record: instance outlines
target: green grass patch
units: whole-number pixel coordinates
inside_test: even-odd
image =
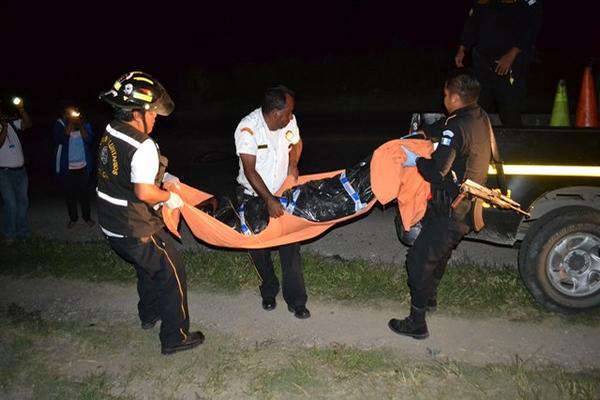
[[[525,288],[516,270],[512,267],[488,268],[465,261],[448,268],[438,291],[439,312],[468,316],[507,316],[512,319],[536,319],[554,315],[536,304]],[[73,278],[95,281],[107,281],[131,284],[136,280],[133,268],[117,256],[105,242],[75,243],[33,238],[8,246],[0,245],[0,251],[5,261],[0,273],[13,276]],[[361,304],[377,305],[390,302],[408,307],[410,300],[405,269],[401,266],[390,264],[378,264],[360,260],[344,261],[303,253],[302,259],[307,287],[310,295],[319,298]],[[183,255],[186,266],[189,287],[223,291],[233,291],[254,288],[259,284],[256,272],[251,260],[246,252],[224,251],[187,251]],[[591,312],[578,316],[564,317],[568,322],[600,323],[600,312]],[[277,252],[273,252],[274,260],[278,266]]]
[[[600,394],[600,370],[566,371],[560,368],[533,366],[517,357],[512,363],[477,366],[440,358],[411,358],[395,349],[361,350],[346,346],[306,347],[268,342],[243,347],[230,337],[213,330],[207,330],[208,342],[194,350],[167,357],[160,355],[155,331],[141,331],[137,325],[106,322],[91,325],[84,320],[60,321],[48,316],[41,319],[36,311],[19,309],[19,316],[7,312],[0,315],[0,392],[0,398],[72,399],[238,399],[399,399],[597,399]]]

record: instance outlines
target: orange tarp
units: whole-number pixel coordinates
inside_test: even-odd
[[[179,238],[177,228],[181,214],[195,237],[214,246],[222,247],[252,249],[274,247],[285,244],[304,241],[320,235],[337,223],[360,216],[368,212],[376,202],[371,200],[365,208],[351,215],[325,222],[313,222],[288,213],[278,218],[271,218],[266,228],[259,234],[245,235],[195,207],[196,205],[214,196],[210,194],[181,183],[168,189],[180,194],[185,203],[182,209],[173,211],[163,206],[163,218],[169,230]],[[373,152],[371,164],[371,186],[376,199],[383,205],[397,198],[401,216],[407,227],[411,226],[422,218],[425,212],[429,186],[418,173],[414,167],[406,168],[402,166],[406,156],[400,145],[424,157],[430,157],[432,147],[430,141],[411,139],[388,141]],[[281,195],[286,189],[314,180],[329,178],[339,174],[344,170],[300,176],[295,183],[292,177],[288,177],[276,195]]]

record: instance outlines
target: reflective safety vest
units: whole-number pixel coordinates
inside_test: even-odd
[[[113,237],[146,237],[162,229],[164,225],[159,213],[149,205],[136,197],[134,190],[134,185],[131,181],[131,162],[134,154],[145,140],[152,140],[146,135],[127,124],[117,121],[113,121],[108,125],[100,141],[98,156],[98,184],[97,188],[98,202],[98,216],[100,226],[105,235]],[[155,184],[160,185],[168,162],[161,154],[155,142],[159,156],[160,164],[158,173],[155,179]]]

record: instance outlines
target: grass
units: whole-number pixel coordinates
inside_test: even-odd
[[[218,332],[209,331],[210,343],[195,350],[170,357],[161,356],[157,351],[156,332],[141,332],[137,326],[107,322],[90,325],[80,321],[42,320],[37,311],[14,308],[0,316],[0,398],[76,399],[238,399],[393,399],[400,398],[423,399],[597,399],[600,394],[600,370],[568,372],[556,367],[535,367],[516,357],[512,363],[503,365],[491,364],[478,366],[436,358],[414,360],[394,349],[361,350],[339,345],[324,347],[301,347],[267,342],[244,348],[231,338]]]
[[[136,278],[132,268],[118,257],[105,242],[76,243],[34,238],[7,246],[0,244],[0,251],[5,261],[0,274],[18,276],[70,278],[131,284]],[[439,289],[438,300],[443,312],[455,315],[470,316],[491,315],[508,317],[512,319],[538,319],[553,315],[536,304],[524,287],[516,270],[512,267],[488,268],[465,261],[448,268]],[[359,304],[377,305],[392,302],[406,306],[410,303],[404,268],[390,264],[376,264],[360,260],[344,261],[303,253],[305,277],[310,295],[320,298]],[[246,252],[218,251],[183,252],[189,286],[218,291],[232,291],[256,288],[259,279]],[[566,316],[567,321],[600,324],[600,313],[593,312],[582,315]]]

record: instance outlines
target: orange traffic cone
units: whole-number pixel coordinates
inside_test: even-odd
[[[566,84],[565,80],[559,80],[551,116],[550,126],[555,127],[566,127],[570,126],[570,122],[568,102],[567,95]]]
[[[576,116],[576,127],[600,127],[598,116],[597,101],[592,74],[591,67],[586,67],[584,70],[581,87],[580,94]]]

